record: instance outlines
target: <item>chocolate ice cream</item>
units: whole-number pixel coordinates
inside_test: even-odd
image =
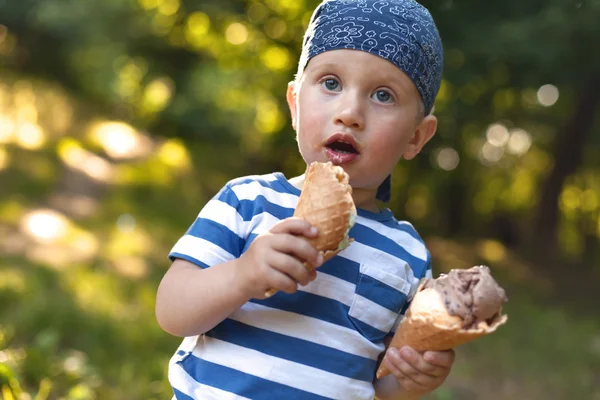
[[[491,333],[506,322],[508,318],[501,313],[501,307],[507,299],[504,291],[491,276],[489,268],[484,266],[467,269],[453,270],[435,279],[428,279],[419,288],[413,298],[404,318],[399,325],[390,343],[390,347],[399,348],[409,346],[418,351],[441,351],[451,349]],[[381,363],[376,375],[378,380],[390,373],[385,364]]]
[[[440,293],[449,314],[462,318],[464,328],[468,329],[481,321],[486,321],[498,314],[502,306],[507,300],[505,292],[492,277],[488,266],[477,266],[467,269],[458,269],[452,270],[447,274],[442,274],[436,279],[430,279],[425,284],[424,288],[432,288]]]

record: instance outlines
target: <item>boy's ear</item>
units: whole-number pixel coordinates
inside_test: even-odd
[[[290,110],[293,130],[296,130],[297,112],[296,83],[297,82],[293,81],[288,83],[288,86],[286,96],[287,102]]]
[[[415,132],[413,136],[409,141],[407,150],[403,154],[403,158],[407,160],[413,159],[421,150],[424,146],[434,135],[436,131],[437,127],[437,118],[433,115],[428,115],[417,125]]]

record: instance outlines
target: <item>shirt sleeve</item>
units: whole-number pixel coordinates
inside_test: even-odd
[[[244,247],[247,235],[245,223],[240,213],[241,206],[240,201],[230,185],[226,185],[223,189],[208,202],[186,232],[176,243],[169,254],[169,259],[173,261],[178,258],[186,260],[200,267],[205,268],[232,260],[239,257]]]

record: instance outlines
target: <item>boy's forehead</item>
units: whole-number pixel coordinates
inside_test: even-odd
[[[347,58],[352,58],[352,61],[367,64],[370,62],[374,62],[385,61],[384,59],[373,54],[355,49],[335,49],[330,51],[324,52],[316,55],[313,59],[321,63],[326,62],[331,62],[347,63]]]
[[[355,65],[363,67],[370,66],[377,66],[377,68],[387,68],[396,70],[400,73],[405,74],[394,63],[387,59],[364,50],[358,49],[334,49],[316,55],[309,60],[307,67],[311,65],[333,64],[337,64],[350,67]]]
[[[356,72],[360,80],[366,82],[374,81],[394,83],[406,89],[413,89],[418,96],[417,88],[407,74],[387,59],[380,57],[368,52],[354,49],[338,49],[319,54],[312,58],[308,63],[305,69],[304,73],[318,73],[330,71],[352,71]]]

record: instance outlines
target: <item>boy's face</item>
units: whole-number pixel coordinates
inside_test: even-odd
[[[384,59],[366,52],[354,50],[335,50],[322,53],[311,59],[298,83],[290,83],[287,96],[301,154],[308,165],[313,161],[328,162],[342,166],[349,175],[351,185],[355,188],[375,191],[401,158],[412,159],[435,133],[436,119],[432,115],[421,119],[422,107],[420,95],[412,81],[396,66]]]

